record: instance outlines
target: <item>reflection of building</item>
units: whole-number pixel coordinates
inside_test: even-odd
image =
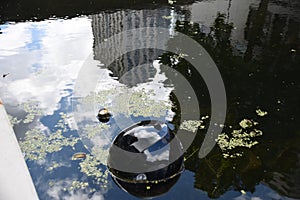
[[[155,27],[170,28],[171,19],[167,19],[163,16],[170,16],[170,8],[162,8],[164,9],[146,10],[124,11],[124,10],[111,13],[105,13],[105,12],[92,16],[92,26],[94,37],[94,58],[103,62],[103,57],[107,60],[115,60],[108,67],[112,72],[114,77],[118,77],[119,80],[123,75],[134,67],[148,63],[151,63],[161,55],[162,51],[157,49],[140,49],[141,45],[141,37],[148,43],[143,46],[149,46],[158,43],[164,43],[169,39],[169,35],[167,35],[162,37],[158,31],[157,32],[133,31],[129,38],[122,38],[122,36],[117,34],[127,30],[145,27]],[[148,68],[144,67],[135,69],[134,73],[127,74],[125,80],[130,85],[135,85],[136,83],[145,82],[145,77],[149,78],[154,76],[155,70],[150,64]],[[120,45],[133,47],[131,48],[136,51],[128,52],[117,59],[116,56],[120,54]],[[108,48],[104,50],[101,49],[100,44],[114,35],[112,44],[108,46]],[[158,36],[166,41],[157,40]]]

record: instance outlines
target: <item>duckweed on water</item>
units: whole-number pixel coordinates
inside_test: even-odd
[[[91,154],[92,152],[92,156],[93,154],[95,158],[103,164],[106,165],[107,160],[109,152],[109,149],[105,149],[100,147],[94,146],[92,149]]]
[[[50,167],[47,168],[47,171],[52,171],[57,168],[61,166],[59,163],[55,162],[53,162]]]
[[[182,122],[180,126],[180,129],[190,131],[194,133],[198,130],[199,126],[201,128],[199,129],[204,129],[204,126],[201,126],[203,122],[202,120],[186,120]]]
[[[102,124],[93,125],[89,125],[84,128],[84,131],[89,139],[90,139],[96,136],[104,130],[108,130],[110,127],[110,125],[108,124],[100,123]]]
[[[252,121],[248,119],[243,119],[239,124],[243,129],[250,128],[254,125],[258,124],[257,123],[257,122]]]
[[[129,111],[128,115],[132,115],[136,117],[140,116],[147,117],[153,116],[156,117],[160,117],[165,115],[166,114],[166,110],[168,110],[172,108],[172,104],[168,101],[158,101],[154,100],[155,94],[153,91],[151,91],[147,93],[143,90],[142,91],[138,91],[133,93],[130,97],[129,102]]]
[[[75,180],[73,182],[72,180],[71,186],[67,189],[70,191],[78,189],[84,189],[88,187],[89,186],[88,182],[83,182]]]
[[[21,106],[27,114],[24,120],[23,119],[23,123],[29,123],[33,122],[33,121],[36,116],[40,116],[42,115],[42,111],[39,107],[37,102],[31,101],[27,101],[29,102],[22,103]]]
[[[226,133],[223,133],[218,136],[217,141],[218,146],[219,146],[223,153],[223,157],[225,158],[229,157],[233,158],[238,156],[242,156],[243,154],[239,152],[232,152],[238,147],[243,147],[250,148],[259,143],[257,142],[259,141],[253,141],[253,139],[263,134],[262,131],[254,128],[250,130],[245,131],[244,129],[249,129],[252,127],[256,126],[258,123],[251,120],[244,119],[239,123],[242,128],[242,129],[233,130],[230,134]]]
[[[266,111],[262,111],[261,109],[257,109],[256,112],[258,116],[264,116],[268,114],[268,112]]]
[[[71,138],[64,137],[62,134],[62,130],[58,130],[54,133],[47,135],[44,132],[37,128],[30,130],[25,133],[25,138],[21,141],[20,142],[20,146],[22,150],[25,155],[25,159],[32,160],[41,160],[45,159],[46,155],[49,153],[57,152],[61,150],[62,150],[63,147],[69,146],[73,147],[77,142],[80,138],[69,137]]]
[[[21,120],[23,119],[19,119],[16,117],[14,117],[10,115],[8,115],[9,120],[11,125],[13,126],[18,124],[23,121]]]
[[[107,181],[108,175],[108,170],[104,170],[100,168],[101,161],[99,161],[96,157],[89,154],[87,154],[86,157],[86,159],[81,162],[80,163],[80,171],[89,177],[93,177],[99,185],[101,182],[101,187],[102,187],[106,188],[108,183],[108,179]]]
[[[107,108],[113,113],[119,113],[123,114],[127,117],[132,116],[136,117],[140,116],[147,117],[160,117],[165,115],[167,110],[172,108],[172,103],[169,101],[161,100],[157,100],[156,95],[153,90],[147,91],[143,90],[133,91],[127,92],[129,91],[124,92],[124,88],[120,87],[122,88],[117,88],[110,90],[101,91],[96,93],[92,93],[84,98],[82,99],[81,103],[91,105],[97,104]],[[113,103],[111,103],[111,99],[115,99]]]
[[[68,120],[67,122],[68,115],[62,112],[59,113],[61,119],[59,119],[59,120],[55,126],[53,126],[60,129],[64,132],[67,132],[68,130]]]

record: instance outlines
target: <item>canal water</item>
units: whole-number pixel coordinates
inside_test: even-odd
[[[60,199],[137,199],[143,197],[159,199],[234,199],[238,200],[259,199],[300,199],[300,79],[300,2],[296,0],[270,0],[138,1],[85,1],[33,1],[5,0],[0,2],[0,96],[5,105],[38,194],[41,200]],[[156,120],[164,122],[178,139],[183,151],[183,164],[173,182],[166,177],[155,182],[160,187],[150,186],[137,190],[135,181],[129,188],[122,187],[108,169],[107,162],[113,142],[120,132],[130,126],[144,120]],[[97,119],[98,110],[106,107],[110,114],[108,122]],[[153,155],[146,160],[164,159],[165,154]],[[139,172],[136,180],[145,179],[146,175]],[[204,146],[211,134],[212,138],[208,146]],[[131,162],[131,166],[134,170],[138,163]],[[187,45],[191,39],[196,47]],[[150,137],[146,134],[139,137]],[[159,170],[157,177],[162,176]]]

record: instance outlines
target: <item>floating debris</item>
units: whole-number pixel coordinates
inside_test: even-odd
[[[71,160],[81,160],[86,158],[86,153],[82,152],[77,152],[79,153],[75,153],[72,157]]]
[[[163,19],[172,19],[172,16],[162,16]]]
[[[204,129],[204,126],[201,126],[203,122],[202,120],[186,120],[182,122],[179,128],[183,130],[184,130],[190,131],[194,133],[198,130],[199,126],[201,129]]]
[[[101,108],[98,112],[98,113],[97,117],[99,121],[105,123],[109,121],[111,116],[111,115],[108,110],[107,108]]]
[[[294,49],[289,50],[293,53],[295,53],[297,51]]]
[[[245,190],[241,190],[240,192],[244,195],[246,194]]]
[[[172,5],[177,1],[173,0],[168,0],[168,2],[171,6]]]
[[[8,73],[4,74],[1,76],[4,78],[8,76],[10,74]]]
[[[262,111],[261,109],[257,109],[256,112],[258,116],[264,116],[268,114],[268,112],[266,111]],[[279,102],[280,104],[280,101]]]
[[[201,119],[202,120],[208,119],[209,117],[207,114],[206,116],[202,116]]]

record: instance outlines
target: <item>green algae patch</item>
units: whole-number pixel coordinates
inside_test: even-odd
[[[103,163],[94,156],[89,154],[87,154],[85,160],[79,163],[80,167],[80,171],[86,175],[88,177],[92,177],[96,182],[96,183],[100,185],[100,187],[107,188],[108,182],[108,169],[104,170],[99,166]]]
[[[102,132],[102,131],[110,129],[110,125],[109,124],[99,123],[101,124],[93,125],[87,125],[83,130],[85,134],[90,139],[94,138],[95,136],[100,135],[98,134]]]
[[[48,135],[47,136],[44,132],[37,128],[30,130],[25,133],[25,137],[21,142],[20,140],[20,145],[21,149],[25,155],[25,159],[28,160],[44,160],[48,153],[52,153],[56,152],[61,151],[63,147],[67,147],[68,146],[72,147],[78,142],[79,138],[69,137],[69,138],[62,135],[62,130],[58,130],[55,132]]]
[[[179,128],[182,130],[186,130],[194,133],[197,132],[198,128],[203,129],[204,129],[204,126],[202,126],[203,122],[202,120],[186,120],[182,122]]]
[[[68,191],[76,190],[81,189],[85,189],[89,186],[88,182],[78,181],[79,180],[76,180],[72,181],[71,185],[68,189]]]
[[[225,158],[229,158],[227,157],[233,158],[238,157],[243,155],[243,152],[238,149],[239,148],[251,148],[259,143],[256,139],[258,137],[262,135],[263,133],[262,131],[255,128],[255,127],[258,123],[252,120],[247,119],[243,119],[239,124],[241,128],[239,129],[232,130],[232,132],[230,133],[221,133],[216,140],[218,145],[222,151],[223,153],[223,157]]]
[[[141,116],[146,117],[160,117],[166,115],[166,111],[171,109],[172,105],[171,101],[167,100],[158,100],[154,91],[152,90],[147,91],[143,89],[138,90],[134,91],[125,89],[127,88],[119,87],[121,88],[116,88],[109,90],[105,90],[94,93],[89,94],[84,98],[80,100],[83,105],[99,105],[108,109],[113,115],[117,113],[122,114],[126,117],[131,117],[129,116],[137,117]]]
[[[260,109],[257,109],[256,112],[257,115],[262,117],[263,116],[267,115],[269,113],[266,111],[264,111]]]
[[[34,120],[36,116],[40,116],[42,115],[42,111],[39,107],[37,102],[33,101],[27,101],[29,102],[22,103],[21,106],[26,113],[27,113],[24,120],[23,119],[23,123],[25,123],[25,124],[33,122],[33,120]]]
[[[18,119],[17,117],[14,117],[8,114],[8,117],[11,125],[13,126],[17,125],[22,122],[22,119]]]
[[[247,119],[242,119],[244,120],[240,121],[239,125],[243,128],[246,129],[247,128],[251,128],[253,126],[253,122],[251,120]]]
[[[50,172],[53,171],[55,169],[60,167],[61,165],[58,163],[54,161],[55,162],[51,163],[51,166],[50,166],[45,170]]]
[[[57,128],[61,129],[63,132],[67,132],[68,130],[68,123],[67,118],[68,120],[68,115],[62,112],[59,113],[60,117],[59,121],[56,123],[54,127]]]

